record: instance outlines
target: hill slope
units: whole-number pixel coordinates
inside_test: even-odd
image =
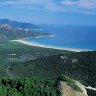
[[[90,86],[94,88],[96,88],[96,70],[95,72],[96,66],[96,51],[88,52],[78,52],[80,53],[67,51],[62,50],[58,50],[43,48],[34,47],[30,46],[27,46],[23,44],[15,42],[12,41],[5,44],[1,44],[0,47],[0,77],[10,77],[10,75],[5,73],[8,67],[9,67],[9,69],[8,69],[13,78],[25,77],[32,76],[38,76],[47,78],[51,79],[56,80],[56,79],[59,75],[64,74],[77,80],[82,83],[82,84],[86,86]],[[94,96],[96,95],[96,91],[94,91],[88,90],[88,95],[90,96]],[[10,67],[9,66],[10,64],[12,65]]]
[[[2,78],[4,79],[0,79],[0,96],[88,96],[86,90],[87,89],[82,88],[74,83],[75,81],[70,83],[66,81],[67,82],[63,81],[59,81],[59,85],[58,87],[55,80],[52,80],[38,77],[24,77],[26,78],[11,79],[5,78],[7,79]],[[82,86],[80,83],[79,84]],[[59,90],[56,90],[57,89]]]
[[[16,39],[21,38],[19,39],[23,38],[27,37],[25,38],[30,37],[42,36],[46,36],[51,35],[47,33],[35,32],[28,30],[20,28],[15,27],[8,24],[0,24],[0,36],[4,37],[8,39]]]
[[[20,22],[14,21],[7,19],[0,19],[0,24],[8,24],[15,27],[27,29],[38,29],[39,27],[33,24]]]

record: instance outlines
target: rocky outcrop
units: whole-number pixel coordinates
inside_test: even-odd
[[[83,85],[77,81],[74,80],[74,82],[72,81],[73,82],[68,81],[68,83],[65,79],[65,81],[61,80],[59,80],[57,86],[58,84],[57,89],[57,91],[59,96],[88,96],[87,93],[87,92]]]

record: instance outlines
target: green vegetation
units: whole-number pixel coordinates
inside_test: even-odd
[[[70,84],[71,83],[75,83],[75,81],[67,76],[66,75],[62,75],[58,78],[60,81],[64,81]]]
[[[51,80],[47,80],[43,78],[33,77],[27,77],[29,78],[25,77],[27,78],[13,79],[0,79],[0,96],[56,96],[55,83],[55,82]]]
[[[74,83],[73,84],[69,84],[69,86],[71,86],[74,90],[78,91],[83,92],[79,86]]]
[[[46,78],[56,80],[56,78],[62,74],[66,74],[65,75],[70,77],[81,82],[81,83],[85,85],[89,85],[93,87],[96,87],[96,67],[96,51],[85,52],[81,52],[77,53],[78,52],[73,52],[61,50],[56,50],[52,49],[42,48],[37,47],[29,46],[19,43],[11,41],[8,41],[8,42],[1,44],[0,45],[0,75],[1,79],[3,77],[11,78],[12,76],[13,80],[15,77],[15,79],[20,77],[37,76]],[[96,95],[94,92],[91,92],[89,96],[94,96]],[[7,69],[10,64],[12,64],[11,65],[8,70],[8,72],[7,73]],[[94,93],[95,95],[93,95]]]

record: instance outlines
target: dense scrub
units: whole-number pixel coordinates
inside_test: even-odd
[[[0,79],[0,96],[56,96],[55,83],[55,82],[51,80],[47,80],[43,78],[33,77],[29,77],[27,78],[13,79],[7,79],[9,78],[5,79]]]
[[[96,55],[96,51],[84,52],[78,52],[80,53],[67,51],[60,50],[56,50],[44,48],[33,47],[31,46],[27,46],[23,44],[11,41],[12,42],[8,41],[10,42],[6,42],[6,44],[0,44],[0,77],[10,77],[10,73],[12,78],[26,77],[29,76],[37,76],[54,79],[54,80],[59,76],[62,74],[64,74],[71,77],[76,80],[80,81],[83,84],[87,86],[89,85],[96,88]],[[96,95],[95,92],[88,91],[90,95],[88,96],[94,96]],[[10,67],[7,71],[7,69],[10,64]]]

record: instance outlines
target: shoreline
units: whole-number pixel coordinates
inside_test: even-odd
[[[48,46],[41,44],[33,43],[23,39],[20,39],[16,40],[12,40],[10,41],[14,41],[24,44],[31,46],[39,47],[44,48],[54,49],[63,50],[76,52],[89,51],[93,51],[91,50],[80,49],[70,48],[63,48],[52,46]]]
[[[18,39],[21,40],[26,40],[28,38],[46,38],[46,37],[50,38],[56,36],[54,35],[49,35],[45,36],[39,36],[33,37],[29,37],[22,39]]]

